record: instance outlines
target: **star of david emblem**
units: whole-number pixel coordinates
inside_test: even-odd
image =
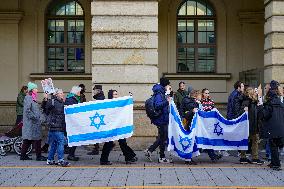
[[[219,122],[215,124],[214,125],[215,129],[214,127],[214,132],[212,132],[218,135],[218,136],[223,135],[223,128],[220,126]]]
[[[187,137],[183,138],[180,136],[179,144],[180,143],[181,144],[184,151],[187,149],[191,146],[191,139],[190,139]]]
[[[98,129],[103,125],[107,125],[104,123],[104,119],[105,115],[100,115],[100,114],[96,112],[96,113],[93,117],[89,117],[91,121],[91,125],[89,126],[93,126],[97,128]]]

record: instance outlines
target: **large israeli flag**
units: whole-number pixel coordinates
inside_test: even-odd
[[[133,135],[133,98],[128,96],[126,97],[117,98],[113,99],[109,99],[102,101],[94,101],[67,106],[65,108],[65,116],[68,144],[70,146],[77,146],[93,144],[117,140],[130,137]]]
[[[170,106],[169,122],[168,131],[168,150],[175,155],[184,160],[190,160],[191,158],[199,155],[199,148],[205,149],[224,150],[247,150],[248,148],[249,123],[248,119],[248,115],[249,114],[245,113],[238,118],[233,120],[227,120],[221,115],[217,109],[215,109],[209,112],[199,111],[194,115],[191,126],[189,131],[185,131],[182,124],[179,114],[175,105],[173,101],[171,101]]]
[[[197,125],[195,124],[191,127],[189,131],[186,131],[183,126],[178,112],[175,104],[174,101],[171,101],[170,106],[169,122],[168,131],[168,146],[167,150],[169,151],[176,156],[184,160],[190,160],[191,158],[199,155],[199,151],[195,142],[195,138],[197,130]],[[196,117],[194,117],[193,122],[196,121]]]
[[[213,109],[211,112],[198,111],[196,115],[196,122],[192,123],[192,127],[198,127],[196,135],[196,141],[198,148],[206,149],[223,150],[247,150],[248,148],[249,124],[248,117],[247,113],[242,114],[239,118],[232,120],[227,120],[221,115],[217,109]]]

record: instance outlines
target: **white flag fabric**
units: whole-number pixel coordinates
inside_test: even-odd
[[[66,130],[67,130],[68,146],[77,146],[93,144],[117,140],[131,137],[133,134],[133,97],[127,96],[113,99],[109,99],[101,101],[94,101],[67,106],[64,108],[65,112]]]
[[[248,114],[246,113],[242,114],[239,118],[232,120],[227,120],[221,115],[217,109],[213,109],[213,110],[209,112],[199,111],[195,114],[191,124],[190,130],[186,132],[183,128],[179,114],[173,101],[170,104],[169,129],[169,142],[168,151],[172,151],[176,155],[182,159],[190,159],[195,156],[199,155],[197,151],[198,148],[206,149],[221,150],[248,150],[248,145],[249,127]]]

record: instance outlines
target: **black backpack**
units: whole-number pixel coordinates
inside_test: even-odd
[[[145,108],[147,116],[149,117],[151,121],[157,118],[161,115],[162,111],[163,110],[156,110],[154,106],[154,100],[155,96],[159,93],[154,93],[150,98],[146,100],[145,104]]]

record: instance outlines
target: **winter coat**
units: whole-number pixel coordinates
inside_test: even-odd
[[[257,105],[258,102],[251,99],[247,97],[245,97],[243,98],[242,107],[242,112],[240,113],[244,113],[245,112],[244,108],[247,107],[248,107],[248,111],[249,127],[249,134],[250,136],[255,134],[259,134],[260,130],[261,120],[261,116],[263,107]]]
[[[16,111],[17,115],[23,115],[24,103],[24,101],[26,94],[22,92],[21,92],[18,94],[16,106]]]
[[[101,91],[101,92],[93,96],[93,99],[98,100],[105,100],[105,97],[103,91]]]
[[[81,93],[80,96],[80,103],[86,102],[86,98],[84,93]]]
[[[227,112],[227,119],[231,120],[232,119],[238,118],[242,113],[242,107],[243,95],[238,90],[234,90],[230,95],[228,99]]]
[[[264,103],[263,114],[263,127],[266,129],[267,133],[266,132],[267,138],[275,138],[284,137],[284,105],[281,101],[281,99],[276,95],[278,94],[271,94],[270,97],[266,103]]]
[[[165,88],[159,84],[157,84],[153,86],[152,90],[154,94],[154,107],[156,111],[160,111],[161,112],[159,116],[156,118],[152,120],[152,123],[157,126],[164,126],[169,124],[169,103],[165,94]]]
[[[188,96],[184,98],[182,102],[180,110],[181,114],[181,117],[187,120],[187,125],[186,123],[185,127],[187,130],[191,124],[193,118],[195,113],[193,111],[194,108],[199,108],[199,103],[196,102],[195,98],[189,97]]]
[[[56,131],[65,132],[66,130],[65,118],[64,109],[64,104],[63,100],[59,99],[56,97],[52,97],[52,99],[49,99],[46,103],[46,108],[45,106],[47,119],[47,124],[49,128],[49,131]]]
[[[209,98],[205,99],[202,99],[201,102],[203,111],[212,111],[210,110],[214,109],[214,105],[215,105],[213,100]]]
[[[185,90],[178,89],[174,96],[174,101],[178,110],[180,109],[181,104],[184,97],[188,96],[188,92]]]
[[[65,101],[65,105],[69,106],[68,105],[78,104],[80,102],[80,98],[77,97],[76,99],[76,96],[73,94],[68,94],[68,95]]]
[[[41,116],[41,112],[39,104],[37,102],[33,101],[31,96],[29,95],[27,95],[24,100],[23,120],[22,137],[23,139],[32,140],[40,140],[42,137]]]

